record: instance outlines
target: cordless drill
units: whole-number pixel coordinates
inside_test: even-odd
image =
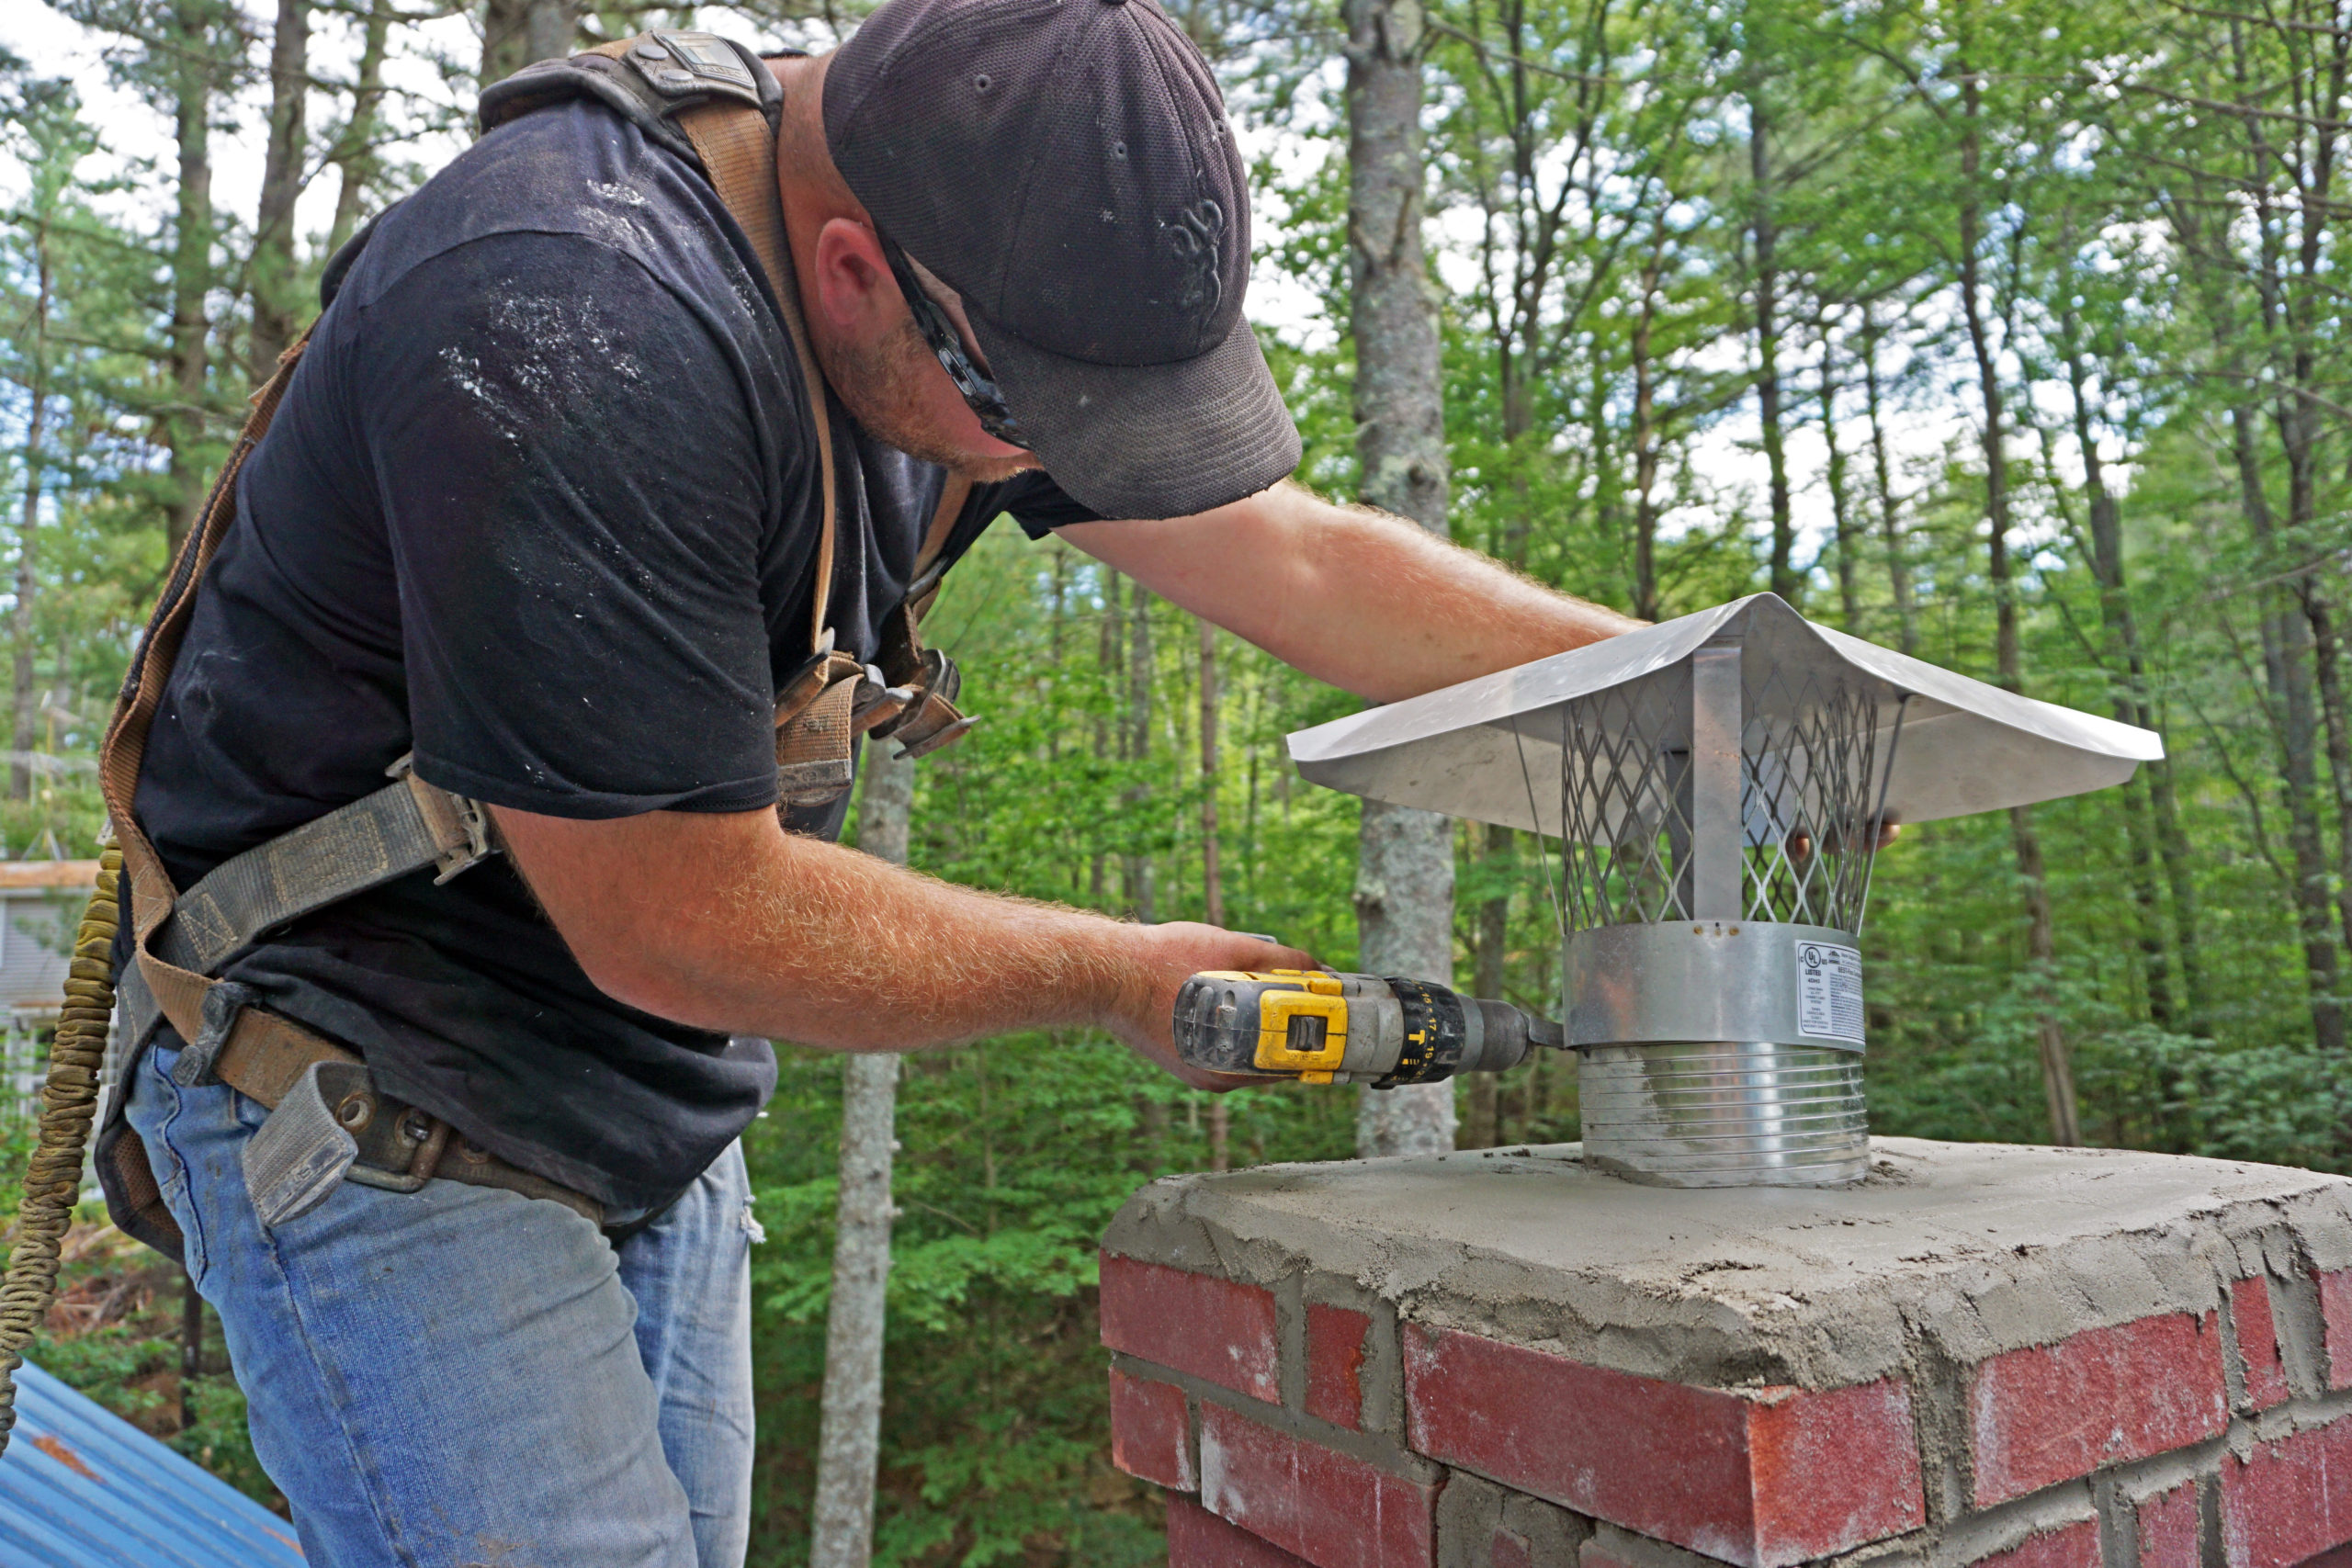
[[[1194,975],[1179,989],[1172,1029],[1180,1057],[1188,1065],[1215,1071],[1315,1084],[1360,1083],[1381,1089],[1440,1081],[1464,1072],[1499,1072],[1520,1064],[1532,1045],[1564,1048],[1563,1027],[1503,1002],[1467,998],[1430,982],[1312,971],[1277,970],[1265,972],[1214,971]]]

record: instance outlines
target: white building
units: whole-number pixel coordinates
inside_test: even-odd
[[[6,1019],[0,1036],[0,1103],[8,1118],[28,1125],[37,1110],[48,1044],[62,1008],[74,933],[95,884],[97,861],[0,861],[0,1019]]]

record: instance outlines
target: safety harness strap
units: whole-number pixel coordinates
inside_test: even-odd
[[[475,802],[444,793],[416,778],[404,756],[393,770],[397,782],[221,863],[182,895],[153,942],[154,953],[170,964],[198,973],[216,972],[272,928],[429,866],[439,867],[436,884],[445,883],[492,852],[487,816]]]
[[[722,97],[678,113],[674,120],[692,143],[720,201],[744,231],[768,280],[802,374],[805,397],[816,429],[822,507],[827,525],[820,534],[813,584],[810,642],[813,654],[824,652],[840,527],[837,462],[826,384],[807,332],[786,240],[776,173],[775,134],[764,115]]]
[[[829,619],[839,528],[837,463],[827,389],[803,320],[776,181],[775,133],[767,117],[729,97],[717,97],[672,117],[690,141],[724,205],[743,229],[766,275],[799,366],[817,433],[822,502],[829,525],[820,537],[812,593],[812,659],[779,698],[776,711],[779,798],[786,805],[821,805],[837,797],[853,781],[855,738],[865,733],[899,739],[902,756],[920,756],[954,743],[974,724],[953,705],[961,680],[945,656],[923,650],[916,626],[946,568],[944,550],[972,490],[969,481],[950,474],[922,546],[908,599],[887,618],[877,671],[833,649]],[[605,46],[625,52],[630,45]]]
[[[924,648],[919,628],[952,562],[945,552],[973,490],[972,481],[950,473],[916,559],[914,574],[903,600],[885,619],[878,664],[889,685],[913,694],[892,713],[878,716],[866,731],[877,739],[897,739],[901,759],[917,759],[956,743],[978,722],[957,709],[955,700],[960,694],[960,671],[944,652]]]

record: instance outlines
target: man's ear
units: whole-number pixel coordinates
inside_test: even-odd
[[[815,274],[809,304],[835,333],[852,337],[863,337],[888,326],[900,293],[874,229],[854,220],[836,217],[826,221],[818,233],[814,257]]]

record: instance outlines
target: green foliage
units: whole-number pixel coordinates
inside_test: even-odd
[[[1018,1036],[906,1059],[898,1108],[897,1219],[890,1284],[879,1562],[1032,1562],[1046,1543],[1055,1562],[1144,1562],[1152,1547],[1155,1503],[1107,1467],[1107,1429],[1094,1317],[1097,1243],[1113,1212],[1143,1181],[1208,1163],[1201,1098],[1140,1068],[1125,1050],[1096,1035],[1071,1032]],[[808,1495],[831,1272],[841,1064],[825,1054],[786,1052],[776,1098],[747,1143],[766,1242],[755,1254],[755,1337],[763,1437],[755,1562],[805,1562]],[[1342,1101],[1294,1088],[1230,1096],[1234,1141],[1250,1161],[1340,1157],[1351,1150],[1351,1111]]]

